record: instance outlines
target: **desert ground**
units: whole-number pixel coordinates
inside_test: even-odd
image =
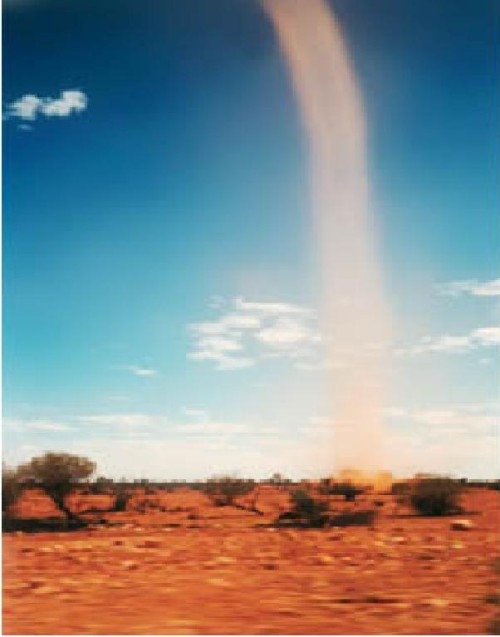
[[[3,634],[477,634],[491,632],[498,605],[500,493],[481,488],[466,491],[463,502],[467,513],[452,517],[422,518],[398,507],[392,495],[363,495],[355,504],[336,502],[339,507],[366,507],[370,498],[378,500],[378,516],[373,526],[312,529],[275,527],[276,515],[287,508],[288,494],[283,489],[267,486],[262,488],[258,503],[262,516],[237,507],[215,507],[203,493],[182,488],[170,493],[136,494],[123,513],[104,513],[112,503],[112,496],[73,495],[70,505],[91,523],[84,530],[39,532],[5,532],[3,538]],[[57,515],[57,511],[43,493],[33,490],[26,492],[16,506],[16,516],[30,518]],[[462,531],[451,528],[456,518],[471,520],[471,528]]]

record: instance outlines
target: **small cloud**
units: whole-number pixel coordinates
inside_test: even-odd
[[[93,425],[128,427],[141,427],[166,422],[166,417],[156,417],[148,414],[138,413],[113,413],[111,414],[102,414],[83,416],[78,417],[79,421]]]
[[[157,371],[151,368],[143,367],[132,365],[128,365],[121,368],[137,376],[144,377],[151,377],[156,375]]]
[[[216,364],[218,370],[231,370],[252,367],[260,360],[278,358],[304,359],[313,366],[317,354],[315,347],[321,340],[315,320],[316,312],[309,308],[282,302],[266,302],[246,301],[242,297],[238,297],[225,304],[220,298],[214,309],[220,310],[226,308],[216,320],[190,324],[188,328],[193,338],[192,349],[187,355],[189,359],[197,361],[210,361]]]
[[[313,310],[298,305],[281,302],[254,302],[246,301],[241,297],[237,297],[234,302],[235,308],[242,311],[251,312],[264,315],[272,315],[295,314],[309,316],[316,314]]]
[[[494,326],[493,327],[477,328],[472,334],[472,338],[479,344],[483,346],[494,345],[500,345],[500,327]]]
[[[31,94],[27,94],[10,103],[7,108],[5,119],[17,118],[26,121],[35,121],[39,115],[49,118],[54,117],[68,117],[74,113],[78,113],[83,111],[87,108],[88,98],[86,94],[79,90],[63,90],[58,98],[54,98],[46,97],[42,98]]]
[[[445,296],[450,296],[455,297],[463,295],[468,295],[482,297],[491,297],[500,296],[500,278],[487,281],[479,282],[476,280],[463,280],[451,282],[444,284],[439,284],[435,286],[438,294]]]
[[[222,352],[211,350],[203,350],[201,349],[196,351],[188,353],[187,357],[192,360],[199,361],[210,361],[215,362],[218,370],[228,370],[241,369],[255,365],[255,360],[248,358],[241,358],[232,356],[228,356]]]
[[[410,357],[428,353],[438,352],[445,353],[465,353],[483,348],[494,347],[500,345],[500,327],[496,326],[487,326],[489,327],[476,328],[467,334],[458,336],[450,335],[443,335],[435,337],[427,336],[422,338],[417,346],[395,349],[395,356]]]
[[[304,343],[318,342],[322,339],[302,322],[288,317],[284,317],[279,319],[272,325],[257,332],[255,338],[262,343],[274,348],[289,348]]]

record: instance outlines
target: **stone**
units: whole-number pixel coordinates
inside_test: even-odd
[[[261,564],[262,568],[266,570],[274,570],[278,569],[278,565],[276,563],[272,562],[265,562]]]
[[[49,586],[45,585],[36,588],[31,591],[31,594],[41,595],[48,594],[57,594],[61,592],[61,590],[60,589],[53,586]]]
[[[121,565],[124,569],[129,570],[134,570],[138,568],[138,563],[130,560],[128,560],[126,561],[121,562]]]
[[[465,519],[456,519],[451,522],[450,527],[453,530],[467,531],[472,529],[474,526],[471,520]]]
[[[319,565],[328,565],[334,562],[334,560],[331,556],[324,554],[319,554],[315,559],[315,563]]]
[[[231,585],[227,580],[220,578],[210,578],[206,580],[207,584],[209,584],[213,586],[224,587],[230,587]]]
[[[142,543],[138,545],[138,547],[143,548],[159,548],[163,546],[163,542],[161,540],[147,539],[142,542]]]
[[[433,598],[428,600],[427,600],[423,603],[427,606],[429,606],[437,608],[442,608],[448,606],[449,602],[447,600],[440,598]]]
[[[220,557],[216,557],[214,561],[218,564],[232,564],[236,562],[236,560],[235,559],[228,556],[218,556]]]

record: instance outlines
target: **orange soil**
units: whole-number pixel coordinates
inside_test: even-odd
[[[264,517],[234,508],[214,508],[202,494],[186,491],[150,497],[169,511],[113,513],[103,515],[112,525],[65,533],[10,533],[4,535],[4,634],[465,634],[484,633],[497,610],[491,596],[498,591],[493,561],[500,558],[498,541],[500,494],[482,489],[465,495],[465,507],[478,514],[465,516],[475,524],[471,531],[451,531],[449,518],[393,517],[394,503],[389,495],[374,528],[357,527],[319,530],[279,529],[264,527],[286,506],[287,494],[267,487],[258,503],[265,511]],[[29,492],[17,506],[19,515],[54,515],[50,503],[41,493]],[[108,496],[73,496],[74,510],[109,505]]]

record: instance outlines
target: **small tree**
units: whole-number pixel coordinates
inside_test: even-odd
[[[438,516],[460,512],[461,508],[459,502],[459,498],[463,488],[460,483],[450,478],[442,477],[419,478],[410,488],[409,501],[412,507],[420,514],[430,516]]]
[[[22,477],[33,480],[54,502],[59,509],[65,514],[67,518],[72,520],[77,518],[65,504],[65,499],[79,482],[88,478],[95,470],[95,464],[87,458],[67,453],[56,453],[48,452],[42,456],[36,457],[19,468],[19,472]]]
[[[23,487],[20,477],[16,469],[9,468],[4,465],[2,467],[2,513],[8,515],[9,508],[12,506],[22,493]]]
[[[328,510],[328,505],[325,501],[311,495],[306,490],[297,490],[292,492],[290,496],[292,505],[290,510],[280,515],[277,520],[278,524],[288,521],[290,522],[308,526],[319,527],[323,526],[329,521]]]
[[[209,497],[216,506],[230,506],[234,505],[236,498],[248,494],[255,488],[255,484],[253,480],[246,480],[227,475],[228,476],[216,476],[207,480],[205,491]]]
[[[338,482],[330,478],[326,478],[321,481],[319,489],[320,493],[324,495],[339,495],[344,496],[345,500],[349,502],[354,502],[357,496],[364,493],[365,489],[363,487],[348,481],[344,482]]]

